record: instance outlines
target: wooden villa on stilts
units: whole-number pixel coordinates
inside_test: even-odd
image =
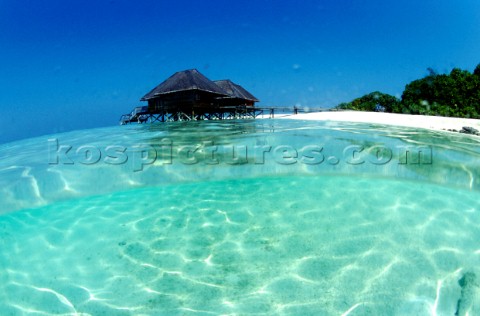
[[[120,123],[125,124],[133,122],[157,122],[199,120],[207,120],[216,119],[220,120],[229,119],[255,118],[263,112],[255,107],[255,103],[260,101],[241,86],[228,80],[211,81],[197,70],[193,69],[178,72],[147,93],[140,101],[148,101],[148,106],[137,107],[132,112],[121,117]]]

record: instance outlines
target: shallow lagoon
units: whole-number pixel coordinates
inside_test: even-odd
[[[259,120],[255,121],[197,122],[120,127],[72,132],[7,144],[0,146],[2,210],[0,221],[1,265],[0,314],[157,314],[343,314],[357,315],[380,314],[452,314],[469,310],[471,314],[479,311],[477,269],[480,253],[478,158],[478,140],[470,136],[365,124],[305,122],[290,120]],[[71,147],[66,156],[61,146]]]

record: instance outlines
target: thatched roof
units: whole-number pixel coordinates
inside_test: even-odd
[[[236,98],[248,100],[256,102],[259,102],[259,100],[241,86],[232,82],[233,81],[226,79],[228,80],[220,80],[214,81],[215,84],[219,86],[225,92],[229,95],[225,98]]]
[[[143,97],[140,101],[145,101],[156,97],[160,95],[176,92],[190,90],[199,90],[209,92],[216,95],[221,96],[225,96],[228,94],[226,92],[213,82],[200,73],[197,69],[192,69],[178,72],[173,75],[152,90]]]

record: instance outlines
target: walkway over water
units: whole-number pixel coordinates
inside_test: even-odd
[[[254,119],[258,117],[266,118],[274,118],[276,113],[288,114],[307,113],[313,112],[332,111],[324,108],[317,108],[277,107],[262,107],[240,106],[229,106],[204,109],[200,108],[193,110],[189,113],[178,110],[174,111],[162,111],[153,113],[148,111],[148,106],[135,107],[130,114],[125,114],[121,116],[120,121],[121,125],[132,123],[142,123],[165,122],[180,121],[203,120],[218,120],[241,119]]]

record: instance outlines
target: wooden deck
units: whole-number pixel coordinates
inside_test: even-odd
[[[136,107],[128,114],[123,114],[120,118],[120,124],[123,125],[136,122],[139,123],[145,123],[148,119],[148,115],[149,115],[147,106],[138,106],[140,107]]]
[[[298,113],[320,112],[329,110],[322,108],[308,108],[286,107],[266,107],[236,106],[231,107],[203,108],[194,109],[190,112],[182,111],[160,111],[153,113],[148,111],[148,107],[137,107],[129,114],[122,115],[120,119],[120,124],[123,125],[133,123],[143,123],[166,122],[182,121],[203,120],[223,120],[246,119],[254,119],[261,116],[263,118],[275,118],[275,113],[280,114],[280,113],[294,115]]]

